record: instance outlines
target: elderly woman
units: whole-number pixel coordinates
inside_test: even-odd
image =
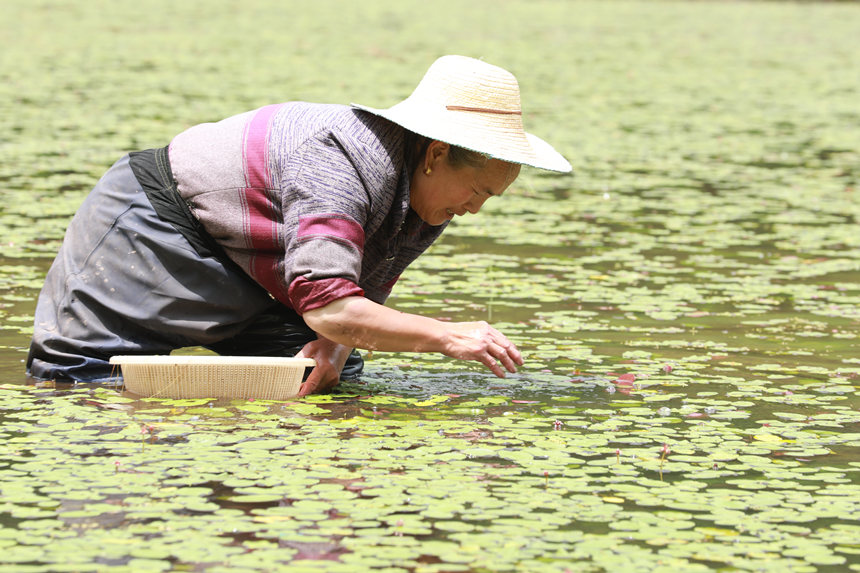
[[[39,297],[27,369],[31,377],[64,381],[104,381],[116,377],[108,359],[119,354],[166,354],[179,347],[202,346],[224,355],[310,356],[317,364],[303,385],[301,395],[325,390],[361,371],[363,363],[355,348],[384,351],[439,352],[453,358],[480,361],[500,378],[523,363],[519,350],[501,333],[484,322],[453,323],[396,311],[383,305],[402,271],[433,243],[453,217],[477,212],[488,198],[500,196],[517,177],[521,164],[562,172],[570,171],[570,164],[544,141],[523,131],[518,86],[514,76],[502,69],[461,55],[438,58],[410,97],[389,109],[293,102],[268,106],[214,123],[195,126],[175,137],[166,148],[131,153],[118,161],[100,180],[73,219]]]

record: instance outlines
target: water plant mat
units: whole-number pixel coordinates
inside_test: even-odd
[[[860,3],[760,1],[440,0],[423,11],[410,2],[250,0],[235,2],[3,0],[0,21],[0,384],[0,571],[44,572],[373,573],[561,573],[860,572],[860,163]],[[503,380],[474,365],[432,354],[366,353],[363,375],[326,393],[289,401],[147,398],[95,385],[34,385],[23,380],[36,297],[71,216],[102,173],[126,151],[161,146],[186,127],[285,100],[392,105],[408,94],[432,60],[444,53],[474,55],[512,70],[521,84],[525,125],[573,161],[573,177],[525,169],[504,195],[487,201],[478,215],[458,218],[397,282],[386,304],[395,309],[455,321],[488,320],[522,349],[526,366]]]

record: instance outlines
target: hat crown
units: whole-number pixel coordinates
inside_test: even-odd
[[[448,109],[495,112],[520,113],[521,109],[519,87],[516,78],[507,70],[479,60],[462,56],[451,55],[439,58],[431,66],[410,97]]]
[[[380,109],[354,104],[357,108],[385,118],[417,134],[478,152],[495,159],[561,172],[568,172],[572,169],[569,163],[545,141],[523,130],[519,85],[513,74],[499,67],[465,56],[450,55],[441,57],[432,64],[410,96],[388,109]]]

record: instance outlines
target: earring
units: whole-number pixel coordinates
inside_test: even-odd
[[[429,167],[427,167],[424,172],[426,175],[430,175],[432,171],[433,170]]]

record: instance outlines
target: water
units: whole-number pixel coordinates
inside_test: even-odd
[[[332,21],[328,1],[296,11],[258,1],[216,10],[191,2],[151,7],[11,4],[12,16],[0,25],[11,46],[0,70],[0,325],[0,541],[2,565],[45,570],[74,560],[76,568],[235,570],[386,568],[399,571],[592,570],[841,570],[857,564],[860,291],[858,84],[856,70],[858,5],[823,3],[480,2],[421,13],[380,2],[337,7],[343,18]],[[293,403],[148,401],[113,389],[34,387],[22,371],[36,294],[71,214],[100,174],[124,151],[161,145],[186,126],[288,98],[388,105],[404,96],[433,58],[442,53],[471,53],[514,69],[523,88],[526,126],[558,147],[575,164],[573,178],[526,170],[503,198],[490,200],[479,216],[460,218],[398,283],[391,306],[448,320],[490,320],[522,348],[527,365],[503,381],[474,366],[438,356],[377,353],[367,359],[367,375],[334,393]]]

